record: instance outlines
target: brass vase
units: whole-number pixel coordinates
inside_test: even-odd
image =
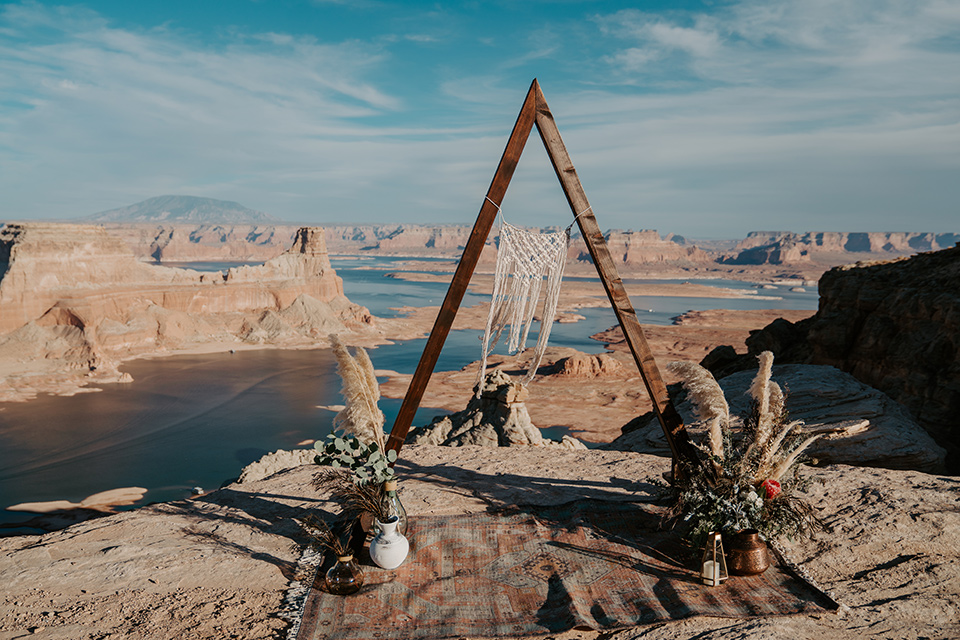
[[[762,574],[770,565],[770,558],[766,543],[759,536],[759,532],[754,529],[745,529],[729,537],[730,542],[727,548],[727,565],[730,574],[745,576]]]

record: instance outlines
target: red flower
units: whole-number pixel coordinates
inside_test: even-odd
[[[777,480],[769,479],[760,484],[765,490],[767,499],[771,500],[777,497],[781,492],[781,484]]]

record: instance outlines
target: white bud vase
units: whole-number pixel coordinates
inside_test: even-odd
[[[389,570],[399,567],[405,559],[409,550],[409,541],[397,529],[399,522],[398,517],[394,516],[385,522],[375,521],[381,531],[370,541],[369,549],[370,557],[379,567]]]

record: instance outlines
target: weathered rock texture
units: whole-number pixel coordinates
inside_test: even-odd
[[[317,451],[312,447],[308,449],[279,450],[266,454],[256,461],[246,466],[237,480],[238,483],[250,483],[262,480],[282,471],[289,469],[312,464],[317,456]]]
[[[910,255],[922,251],[932,251],[951,247],[960,240],[960,234],[952,233],[886,232],[809,232],[803,233],[758,231],[750,233],[734,250],[736,254],[723,260],[729,264],[780,264],[796,262],[824,261],[833,262],[840,260],[851,261],[855,254],[869,255],[875,259],[883,255],[892,256]]]
[[[137,258],[159,262],[232,261],[262,262],[278,256],[288,248],[300,227],[291,225],[247,224],[207,224],[193,225],[166,223],[161,225],[153,224],[108,224],[103,225],[109,234],[121,238],[133,251]]]
[[[862,381],[883,391],[906,406],[936,439],[952,450],[954,457],[960,450],[960,246],[935,253],[921,254],[909,259],[887,263],[836,268],[824,275],[820,284],[821,307],[809,326],[809,341],[812,351],[811,362],[832,365],[849,372]]]
[[[820,308],[813,318],[796,323],[779,320],[745,340],[751,356],[765,350],[774,351],[778,362],[802,362],[831,365],[850,373],[859,380],[882,391],[907,407],[920,424],[948,451],[947,467],[954,472],[960,471],[960,304],[960,246],[887,262],[859,264],[833,268],[820,279]],[[755,365],[750,358],[722,358],[715,369],[732,370]]]
[[[107,232],[124,240],[138,257],[163,262],[179,262],[225,260],[249,261],[264,260],[277,256],[289,244],[298,227],[280,224],[189,224],[168,222],[160,224],[107,224]],[[471,227],[466,225],[434,225],[396,224],[392,225],[334,225],[325,227],[327,244],[331,252],[343,254],[366,254],[404,256],[434,256],[455,258],[460,256],[470,235]],[[672,264],[677,266],[712,263],[714,255],[686,243],[663,238],[655,231],[609,230],[605,237],[614,260],[627,269],[640,265]],[[581,237],[572,239],[568,255],[571,261],[588,263],[591,259]],[[483,264],[492,265],[496,258],[496,231],[488,239],[481,258]]]
[[[603,235],[613,259],[627,267],[644,264],[657,263],[709,263],[714,259],[711,255],[695,246],[682,244],[669,240],[662,239],[656,230],[627,231],[619,230],[610,230]],[[585,242],[580,236],[571,242],[571,249],[578,261],[591,261]]]
[[[343,295],[342,282],[330,266],[322,229],[301,228],[290,250],[258,267],[237,267],[226,272],[203,273],[144,264],[119,240],[97,226],[27,223],[4,226],[0,233],[0,395],[4,397],[5,387],[14,389],[40,365],[58,363],[59,369],[96,372],[120,379],[116,366],[124,358],[200,345],[207,349],[213,344],[275,344],[286,346],[314,344],[331,333],[369,328],[373,319],[365,308],[353,304]]]
[[[807,450],[810,457],[826,464],[842,464],[927,471],[942,471],[946,452],[917,424],[905,408],[881,392],[863,384],[848,374],[829,366],[801,365],[775,365],[772,377],[786,392],[786,407],[791,420],[804,420],[803,433],[825,433]],[[625,425],[623,435],[605,448],[671,455],[661,427],[654,415],[648,413]],[[745,416],[750,410],[748,390],[756,370],[736,373],[719,380],[733,416]],[[706,443],[707,425],[697,419],[692,403],[685,399],[676,405],[693,439]],[[741,422],[737,417],[734,428],[739,429]]]
[[[313,466],[303,466],[248,484],[234,484],[195,500],[155,505],[84,523],[47,535],[0,539],[0,638],[36,637],[51,640],[92,640],[96,638],[169,638],[258,640],[283,636],[287,621],[281,617],[286,586],[297,574],[299,547],[307,542],[293,520],[309,513],[333,513],[333,502],[312,490]],[[579,630],[535,636],[529,640],[673,640],[680,638],[767,640],[775,638],[951,638],[960,637],[960,497],[954,479],[914,472],[836,466],[806,471],[813,481],[808,499],[830,532],[786,545],[786,554],[845,606],[836,614],[740,619],[698,617],[607,633]],[[552,505],[581,499],[652,500],[658,495],[652,483],[670,468],[668,458],[612,451],[568,451],[530,447],[508,449],[407,447],[398,463],[402,499],[411,518],[481,512],[516,505]],[[694,577],[693,563],[685,568]],[[379,571],[368,563],[364,570]]]
[[[479,398],[472,396],[466,409],[452,415],[435,418],[430,424],[420,428],[413,428],[405,440],[412,444],[424,444],[450,446],[476,445],[490,447],[505,447],[522,445],[563,447],[569,449],[583,449],[587,448],[578,440],[566,435],[559,441],[547,440],[532,422],[524,402],[528,395],[527,389],[514,381],[498,368],[486,375]]]

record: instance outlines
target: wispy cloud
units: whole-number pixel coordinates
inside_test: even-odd
[[[433,7],[390,14],[378,28],[326,39],[277,29],[228,28],[203,36],[169,26],[133,28],[83,8],[48,8],[38,4],[6,4],[0,13],[0,218],[82,215],[163,193],[188,193],[229,199],[282,216],[304,220],[473,221],[530,79],[538,75],[602,226],[671,230],[691,235],[739,235],[752,228],[955,229],[960,163],[960,10],[955,2],[920,0],[910,3],[857,0],[742,0],[703,12],[602,11],[604,3],[551,3],[552,12],[512,13],[475,26],[480,11]],[[544,152],[531,140],[504,205],[521,224],[556,224],[569,216]]]

